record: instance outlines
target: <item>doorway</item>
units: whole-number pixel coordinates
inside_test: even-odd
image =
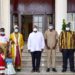
[[[24,40],[25,41],[27,41],[27,39],[29,35],[30,32],[31,34],[33,25],[32,21],[33,23],[32,19],[32,15],[21,15],[21,23],[22,21],[21,25],[22,23],[21,28],[21,33],[23,34]]]
[[[47,28],[48,28],[49,24],[53,24],[54,26],[53,22],[53,18],[54,19],[52,14],[47,15],[46,16],[44,15],[21,15],[21,33],[23,34],[24,40],[25,41],[27,41],[29,34],[32,32],[33,28],[34,25],[38,26],[38,31],[40,31],[44,33]]]

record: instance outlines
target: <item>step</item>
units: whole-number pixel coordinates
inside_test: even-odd
[[[24,52],[28,52],[27,46],[25,44],[23,51]],[[56,50],[57,52],[61,52],[59,50],[59,47],[57,47]],[[48,49],[44,48],[44,52],[48,51],[46,50]]]
[[[32,66],[32,64],[22,64],[22,68],[31,68]],[[40,67],[43,68],[47,68],[47,64],[42,64],[41,62]],[[57,64],[56,62],[56,68],[58,68],[62,67],[62,63]],[[68,66],[69,68],[69,65]]]
[[[23,52],[28,52],[28,49],[26,48],[24,48]],[[47,52],[47,49],[44,49],[43,52]],[[60,52],[59,49],[56,49],[56,52]]]
[[[33,62],[31,61],[22,61],[22,64],[31,64]],[[56,61],[56,64],[58,64],[62,63],[62,61]],[[41,63],[46,64],[48,62],[46,61],[41,61]]]
[[[21,73],[24,72],[29,72],[27,73],[31,72],[32,68],[33,67],[22,67]],[[62,66],[58,66],[60,67],[56,67],[57,73],[62,71]],[[42,68],[44,67],[40,67],[40,72],[46,72],[47,67]],[[68,67],[67,70],[67,72],[70,72],[70,67]],[[52,68],[50,68],[50,72],[52,72]]]
[[[22,61],[28,62],[32,61],[31,57],[26,57],[22,58]],[[62,61],[62,57],[58,57],[57,59],[56,57],[56,62],[61,61]],[[47,61],[47,57],[43,57],[42,56],[41,61],[45,62],[43,61]]]
[[[32,67],[22,67],[21,70],[22,68],[21,72],[30,72],[32,69]],[[39,66],[41,67],[39,68],[41,72],[44,71],[42,72],[46,72],[47,67],[43,67]],[[56,70],[59,72],[63,71],[62,70],[62,66],[56,66]],[[68,65],[67,71],[70,71],[70,67]],[[52,71],[52,68],[50,66],[50,71]]]
[[[28,72],[17,72],[17,75],[75,75],[75,73],[71,73],[73,72],[67,71],[66,73],[58,72],[56,73],[52,72],[48,72],[48,73],[43,71],[39,73],[35,72],[36,73]]]
[[[26,64],[22,64],[22,68],[27,68],[30,67],[28,68],[32,67],[32,63],[24,63]],[[40,66],[42,68],[46,68],[47,67],[47,63],[41,63]],[[62,67],[62,62],[58,63],[56,63],[56,67],[58,68]],[[68,67],[71,67],[69,65],[68,63]]]
[[[32,61],[31,57],[25,57],[23,58],[22,56],[22,61],[28,62]],[[56,62],[62,61],[62,57],[56,57]],[[41,60],[41,62],[44,61],[42,62],[47,61],[47,57],[42,57]],[[74,60],[75,62],[75,57]]]
[[[32,66],[32,62],[29,58],[29,60],[22,61],[22,67],[31,67]],[[42,60],[40,64],[41,67],[46,67],[47,65],[47,61],[46,60]],[[58,62],[56,59],[56,67],[62,66],[62,60],[58,60]],[[75,62],[74,61],[74,63],[75,63]]]
[[[31,67],[32,66],[32,62],[25,62],[23,63],[22,61],[22,67]],[[41,62],[40,65],[42,67],[46,67],[47,66],[47,62]],[[59,67],[57,66],[62,66],[62,62],[56,62],[56,66]]]
[[[22,71],[31,71],[32,69],[32,67],[22,67]],[[47,67],[41,67],[40,65],[40,71],[46,71]],[[57,70],[60,71],[62,70],[62,66],[60,66],[56,67]],[[69,66],[68,69],[66,70],[69,70]],[[50,70],[52,70],[51,67]]]
[[[22,52],[22,56],[31,56],[31,53],[27,52]],[[62,53],[60,52],[56,52],[56,56],[62,56]],[[43,52],[42,55],[43,56],[47,56],[47,52]],[[75,56],[75,55],[74,54],[74,56]]]
[[[22,62],[22,67],[32,67],[32,62],[24,62],[26,61]],[[47,67],[47,62],[45,61],[46,62],[42,62],[41,61],[40,66],[44,68],[45,67]],[[61,67],[63,63],[62,61],[58,61],[60,62],[56,62],[56,67]],[[68,66],[69,68],[69,63]],[[75,63],[75,62],[74,61],[74,63]]]
[[[31,56],[31,54],[27,52],[26,52],[22,53],[23,58],[25,56]],[[58,52],[56,52],[56,56],[62,56],[62,53]],[[47,54],[48,53],[44,52],[43,51],[42,56],[47,56]]]

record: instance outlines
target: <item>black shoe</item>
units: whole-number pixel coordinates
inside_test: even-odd
[[[58,71],[54,68],[52,68],[53,73],[54,72],[56,72]]]
[[[40,70],[36,70],[36,72],[40,72]]]
[[[20,69],[16,69],[17,72],[20,72],[22,70]]]
[[[62,72],[66,72],[67,71],[63,69]]]
[[[50,72],[50,68],[47,68],[46,72]]]
[[[36,71],[32,69],[31,73],[32,72],[34,72]]]
[[[71,70],[71,72],[75,72],[75,70]]]

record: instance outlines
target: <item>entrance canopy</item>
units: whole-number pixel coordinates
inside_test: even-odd
[[[43,13],[53,13],[55,10],[55,0],[11,0],[11,4],[13,8],[12,7],[13,13],[15,11],[23,13],[32,13],[33,14],[37,12],[37,15],[39,12],[40,14]],[[37,10],[38,10],[39,11],[37,11]]]

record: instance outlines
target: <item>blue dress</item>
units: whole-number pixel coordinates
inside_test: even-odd
[[[13,64],[12,65],[13,60],[10,58],[6,58],[7,67],[5,71],[5,74],[16,74]]]

